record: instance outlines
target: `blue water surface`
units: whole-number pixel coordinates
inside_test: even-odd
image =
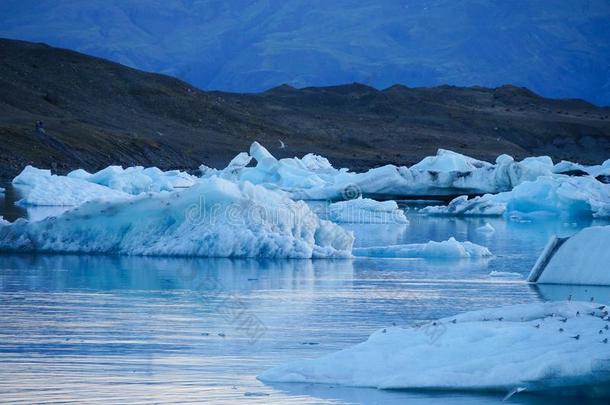
[[[565,299],[571,294],[578,299],[610,302],[610,292],[603,288],[555,286],[535,287],[523,281],[551,234],[568,235],[593,223],[589,220],[570,222],[555,220],[529,222],[478,218],[464,219],[427,217],[406,206],[410,225],[343,225],[355,233],[357,247],[445,240],[451,236],[486,246],[495,254],[492,259],[439,261],[395,259],[316,260],[246,260],[56,255],[0,255],[0,401],[14,403],[84,402],[143,403],[182,402],[288,404],[355,404],[430,403],[449,404],[498,403],[505,393],[386,391],[319,384],[262,384],[255,376],[267,368],[295,359],[316,357],[364,341],[373,331],[393,324],[408,326],[465,311],[510,304]],[[520,394],[510,398],[509,403],[557,403],[555,398]],[[520,273],[522,277],[491,277],[491,271]],[[491,235],[475,230],[488,222],[497,230]]]

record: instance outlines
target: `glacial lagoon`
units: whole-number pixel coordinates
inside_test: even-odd
[[[429,217],[417,213],[417,204],[402,203],[410,224],[342,224],[355,233],[357,247],[446,240],[451,236],[487,246],[495,256],[482,259],[440,260],[363,258],[343,260],[270,260],[181,258],[87,255],[0,255],[0,297],[3,306],[0,321],[0,396],[3,402],[100,402],[143,403],[147,402],[278,403],[356,404],[361,403],[497,403],[504,395],[500,393],[393,391],[335,386],[328,384],[264,384],[255,377],[268,368],[296,359],[318,357],[365,340],[371,333],[384,327],[421,325],[427,321],[476,309],[567,298],[610,302],[610,289],[599,287],[558,286],[532,286],[524,280],[551,235],[569,235],[588,225],[608,223],[602,221],[510,220],[499,218],[465,218]],[[519,394],[512,397],[509,403],[554,403],[553,397]],[[496,229],[492,234],[476,231],[488,222]],[[432,339],[443,331],[422,330]],[[22,211],[11,215],[45,215]],[[313,208],[323,212],[323,203],[317,203]]]

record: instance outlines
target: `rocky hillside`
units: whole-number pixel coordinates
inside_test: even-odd
[[[134,165],[156,165],[162,168],[195,168],[202,163],[212,166],[222,166],[237,152],[246,150],[253,140],[259,140],[280,158],[314,152],[328,156],[335,165],[361,169],[388,163],[411,164],[443,147],[490,161],[503,152],[519,157],[535,154],[549,154],[555,159],[569,159],[593,164],[610,157],[610,109],[597,107],[580,100],[557,100],[542,98],[526,89],[507,85],[498,88],[460,87],[409,88],[397,85],[381,90],[358,84],[330,87],[296,89],[284,85],[258,94],[244,94],[201,91],[189,84],[171,77],[139,71],[114,63],[75,52],[22,41],[0,40],[0,178],[9,180],[27,164],[54,168],[62,173],[79,166],[93,171],[111,164]],[[36,121],[43,121],[42,129],[36,129]],[[280,149],[280,139],[287,147]]]

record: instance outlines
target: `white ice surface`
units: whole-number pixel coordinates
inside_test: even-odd
[[[259,375],[260,380],[268,382],[285,382],[318,383],[387,389],[425,389],[494,390],[505,392],[520,387],[532,392],[549,390],[554,394],[583,390],[589,395],[610,395],[610,343],[603,343],[603,339],[609,336],[608,321],[602,319],[607,308],[597,309],[600,305],[596,304],[560,301],[556,302],[527,304],[470,312],[432,322],[422,326],[409,328],[391,327],[373,333],[367,341],[320,358],[296,361],[267,370]]]
[[[601,285],[610,286],[610,226],[596,226],[583,229],[561,245],[552,257],[544,269],[537,282],[543,284],[568,284],[591,285]]]
[[[50,171],[38,169],[31,166],[26,166],[22,172],[13,179],[12,183],[24,197],[18,203],[22,205],[55,206],[72,206],[79,205],[87,201],[98,200],[105,201],[125,199],[131,197],[129,194],[93,183],[78,177],[72,177],[52,175]]]
[[[155,167],[150,167],[146,168],[139,166],[124,168],[120,166],[110,166],[93,174],[89,174],[83,170],[79,169],[68,174],[67,177],[80,178],[96,184],[102,185],[114,190],[122,191],[131,194],[136,195],[145,192],[171,191],[177,188],[191,187],[197,178],[184,172],[175,170],[165,172]]]
[[[349,257],[354,236],[337,225],[318,218],[303,201],[294,202],[283,194],[244,182],[234,183],[217,177],[202,180],[190,188],[180,191],[142,194],[108,202],[95,201],[84,203],[60,215],[35,222],[20,219],[11,224],[0,224],[0,251],[92,253],[147,255],[176,255],[222,257],[263,257],[300,258]]]
[[[426,243],[369,247],[354,248],[353,251],[354,256],[367,257],[406,258],[452,259],[491,257],[492,253],[487,248],[468,241],[460,242],[452,237],[445,241],[430,241]]]
[[[75,206],[87,201],[98,200],[108,201],[146,192],[170,191],[179,188],[191,187],[197,179],[193,176],[177,170],[164,172],[155,167],[144,168],[138,166],[125,169],[119,166],[111,166],[92,174],[82,169],[74,170],[65,176],[53,175],[50,171],[27,166],[12,182],[25,197],[19,202],[24,205],[57,206]]]
[[[202,172],[207,176],[218,174],[226,178],[246,180],[272,188],[279,188],[288,192],[294,199],[323,200],[342,200],[354,198],[361,194],[369,196],[441,196],[446,195],[496,193],[509,190],[525,181],[534,180],[539,177],[553,175],[553,161],[548,157],[531,157],[518,162],[508,155],[499,156],[494,164],[478,160],[450,151],[439,149],[436,155],[427,157],[411,167],[388,165],[372,169],[362,173],[354,173],[346,169],[335,169],[324,157],[309,154],[300,159],[296,158],[277,159],[259,143],[254,142],[251,147],[248,156],[256,160],[256,167],[246,167],[241,163],[248,158],[242,154],[236,157],[240,164],[231,163],[227,168],[219,171],[202,166]]]

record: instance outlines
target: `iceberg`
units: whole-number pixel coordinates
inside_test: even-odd
[[[507,191],[524,182],[534,180],[541,176],[552,176],[554,164],[549,157],[531,157],[518,162],[508,155],[500,155],[494,164],[475,159],[455,152],[439,149],[436,155],[427,157],[411,167],[388,165],[371,169],[361,173],[354,173],[346,169],[335,169],[326,158],[311,153],[301,158],[277,159],[257,141],[251,145],[249,153],[241,152],[223,171],[202,167],[201,170],[205,177],[216,175],[235,180],[245,180],[271,188],[278,188],[287,192],[295,199],[336,201],[356,198],[361,195],[371,197],[421,197],[450,196],[462,194],[481,194]],[[256,166],[247,167],[251,159],[256,160]]]
[[[385,389],[472,390],[498,391],[506,393],[517,389],[521,391],[558,394],[575,394],[610,396],[610,346],[607,342],[607,307],[599,304],[561,301],[554,302],[526,304],[469,312],[414,327],[391,327],[375,332],[364,342],[317,359],[299,360],[264,371],[257,377],[264,382],[279,382],[318,383]]]
[[[9,224],[0,223],[0,251],[29,252],[95,253],[115,254],[223,257],[309,258],[351,257],[353,234],[330,221],[322,220],[303,202],[292,201],[284,194],[245,182],[233,182],[215,177],[201,180],[190,188],[174,192],[146,193],[124,199],[85,202],[56,217],[50,217],[34,222],[22,219]]]
[[[173,170],[165,172],[155,167],[150,167],[146,168],[139,166],[129,167],[125,169],[120,166],[110,166],[93,174],[90,174],[81,169],[68,173],[67,177],[77,178],[130,194],[135,195],[145,192],[149,192],[170,191],[176,188],[183,188],[192,186],[197,178],[184,172],[177,170]]]
[[[120,166],[111,166],[92,174],[82,169],[74,170],[65,176],[53,175],[50,171],[27,166],[12,182],[25,197],[19,203],[25,205],[56,206],[76,206],[88,201],[97,200],[109,201],[147,192],[169,191],[180,188],[190,187],[195,183],[196,177],[177,170],[164,172],[155,167],[146,168],[138,166],[124,169]]]
[[[595,226],[584,229],[567,239],[561,239],[555,238],[551,239],[528,277],[528,281],[543,284],[560,284],[599,285],[610,286],[610,235],[610,226]]]
[[[353,256],[368,257],[399,258],[413,258],[446,259],[482,258],[493,256],[488,248],[467,241],[463,242],[458,242],[453,236],[446,241],[430,241],[426,243],[383,246],[353,248]]]
[[[363,223],[386,224],[390,223],[401,224],[409,224],[403,210],[400,209],[395,201],[385,201],[381,202],[366,198],[361,198],[338,202],[329,205],[329,219],[337,223]]]
[[[521,215],[532,216],[543,213],[559,217],[592,217],[601,218],[610,217],[610,185],[604,184],[591,177],[549,176],[543,176],[531,181],[526,181],[509,191],[497,194],[488,194],[470,199],[466,196],[457,197],[446,206],[433,206],[424,208],[419,212],[430,215],[481,216]]]
[[[16,203],[20,205],[45,206],[76,206],[88,201],[96,200],[103,201],[120,200],[132,197],[129,194],[93,183],[87,181],[77,177],[60,176],[51,174],[50,170],[44,170],[35,168],[31,166],[26,166],[22,172],[13,179],[12,183],[24,197]]]
[[[506,210],[506,202],[502,201],[491,194],[475,197],[470,199],[465,195],[454,198],[447,206],[428,206],[419,210],[419,212],[427,215],[450,216],[501,216],[505,214]]]
[[[583,165],[576,163],[568,161],[563,160],[556,164],[553,168],[552,172],[555,174],[561,174],[575,176],[582,176],[591,174],[588,169],[588,168]]]

